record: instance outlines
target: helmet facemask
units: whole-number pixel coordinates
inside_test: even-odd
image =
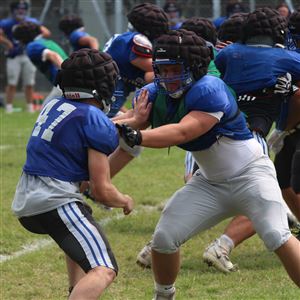
[[[153,61],[153,67],[155,75],[154,82],[158,89],[160,93],[169,95],[172,98],[176,99],[181,97],[184,93],[186,91],[191,87],[194,82],[194,79],[189,67],[186,67],[182,61],[178,61],[169,59],[157,59]],[[168,71],[166,74],[166,70]],[[169,71],[169,75],[167,74]]]

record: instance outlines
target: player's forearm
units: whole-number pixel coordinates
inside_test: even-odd
[[[114,185],[110,183],[104,184],[100,186],[95,188],[91,182],[92,193],[96,200],[97,201],[110,207],[122,208],[126,207],[127,203],[127,199],[125,195],[119,192]]]
[[[0,44],[1,44],[5,47],[9,49],[11,49],[13,46],[12,42],[4,36],[2,35],[0,35]]]
[[[154,148],[163,148],[180,144],[184,143],[190,140],[190,136],[189,135],[185,130],[181,129],[179,124],[170,124],[155,129],[142,131],[142,146]]]
[[[134,157],[128,153],[124,150],[119,147],[109,156],[110,174],[112,179],[113,175],[114,176],[130,162]]]

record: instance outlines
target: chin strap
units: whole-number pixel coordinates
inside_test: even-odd
[[[87,99],[94,99],[98,101],[101,105],[102,107],[102,111],[106,114],[108,114],[110,110],[111,104],[115,101],[115,97],[113,97],[109,100],[101,98],[96,90],[89,91],[89,90],[74,88],[66,88],[68,89],[63,89],[63,94],[65,98],[74,100]]]

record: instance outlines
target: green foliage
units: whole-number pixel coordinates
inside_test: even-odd
[[[147,149],[125,169],[113,179],[114,184],[122,191],[133,196],[136,203],[135,213],[125,217],[120,210],[106,211],[92,204],[95,217],[103,226],[117,259],[120,269],[118,277],[102,298],[107,300],[148,299],[152,298],[153,282],[151,270],[143,270],[135,264],[136,255],[150,238],[160,214],[159,206],[177,189],[183,185],[184,161],[184,152],[173,147],[168,155],[168,149],[158,150]],[[206,246],[223,231],[226,221],[215,227],[197,236],[182,246],[182,267],[176,284],[178,300],[189,299],[300,299],[300,293],[290,280],[275,255],[267,252],[258,237],[253,237],[234,250],[231,257],[234,263],[238,263],[241,271],[228,275],[221,274],[202,263],[202,254]],[[25,231],[12,214],[10,208],[15,189],[26,156],[26,143],[37,115],[23,112],[7,115],[0,111],[1,171],[1,255],[10,255],[22,250],[24,245],[28,245],[46,237],[32,234]],[[44,300],[67,299],[68,284],[63,254],[55,244],[51,242],[48,246],[5,262],[1,263],[1,298],[8,300]]]

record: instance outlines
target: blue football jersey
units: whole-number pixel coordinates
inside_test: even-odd
[[[69,36],[69,40],[71,44],[74,51],[76,51],[83,48],[87,48],[88,47],[79,45],[79,39],[82,37],[88,36],[90,35],[81,29],[76,29],[78,30],[74,30]]]
[[[20,42],[14,39],[13,34],[13,28],[14,26],[19,24],[20,22],[13,18],[9,18],[1,20],[0,21],[0,27],[3,31],[6,36],[13,44],[13,48],[9,50],[6,54],[7,57],[12,58],[18,55],[20,55],[24,53],[24,48],[20,43]],[[34,18],[25,17],[24,21],[28,22],[32,22],[38,24],[40,24],[38,20]]]
[[[88,148],[92,148],[106,155],[110,154],[115,150],[118,145],[118,134],[114,124],[111,121],[101,110],[94,106],[77,101],[73,101],[63,98],[58,98],[50,101],[42,110],[36,122],[27,146],[27,158],[23,169],[25,173],[32,175],[44,176],[58,179],[63,181],[76,182],[89,179],[88,164]]]
[[[116,114],[125,102],[127,97],[130,92],[134,91],[137,87],[133,84],[131,84],[128,82],[138,80],[143,81],[144,79],[145,72],[131,64],[130,62],[138,57],[132,50],[133,46],[133,39],[135,35],[140,34],[137,32],[126,32],[122,34],[116,34],[106,43],[104,47],[104,51],[109,53],[116,62],[119,68],[121,78],[117,84],[116,92],[115,92],[114,96],[116,100],[112,105],[111,110],[109,116],[112,117]]]
[[[300,80],[300,55],[296,52],[280,48],[260,47],[248,46],[236,43],[226,47],[219,52],[215,59],[215,63],[221,74],[222,79],[231,87],[235,90],[238,95],[260,90],[265,88],[274,86],[278,77],[288,72],[291,74],[294,80]]]
[[[55,52],[60,55],[60,56],[64,61],[67,57],[67,56],[63,49],[57,44],[53,41],[48,39],[41,38],[37,38],[26,46],[26,52],[28,56],[34,65],[38,68],[40,72],[42,72],[51,83],[54,84],[56,76],[58,70],[57,66],[50,61],[43,58],[43,52],[48,49]]]
[[[186,113],[193,111],[201,111],[210,113],[223,112],[224,114],[219,123],[214,126],[210,131],[194,140],[178,146],[188,151],[197,151],[209,148],[221,135],[236,140],[244,140],[252,138],[252,134],[247,127],[246,121],[242,113],[239,112],[235,98],[226,85],[222,80],[214,76],[206,75],[194,84],[185,95],[183,99],[170,99],[166,94],[164,98],[159,97],[159,92],[154,82],[143,87],[149,90],[149,101],[153,102],[153,106],[152,113],[154,113],[155,103],[155,101],[166,101],[168,111],[174,110],[173,106],[178,105],[177,101],[184,101],[184,105]],[[162,113],[157,111],[155,113]]]

